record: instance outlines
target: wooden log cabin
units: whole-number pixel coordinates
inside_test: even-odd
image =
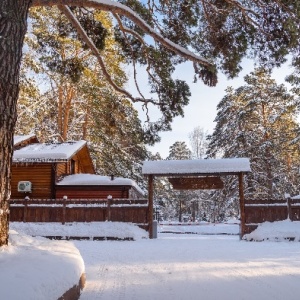
[[[31,199],[60,199],[65,195],[70,199],[106,199],[109,194],[114,198],[128,198],[135,199],[144,197],[143,192],[134,181],[126,178],[115,178],[104,176],[96,175],[93,164],[86,141],[82,141],[58,143],[38,143],[37,138],[32,134],[27,136],[15,136],[14,141],[14,151],[12,167],[11,190],[11,199],[23,199],[27,196]]]
[[[92,161],[89,152],[86,141],[78,141],[76,142],[54,143],[33,143],[14,151],[12,167],[11,191],[11,199],[18,199],[28,196],[29,198],[50,199],[55,199],[55,185],[63,176],[80,173],[95,173]]]

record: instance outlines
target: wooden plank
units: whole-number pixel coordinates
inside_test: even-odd
[[[223,182],[219,176],[215,176],[211,177],[180,177],[168,178],[169,181],[172,185],[174,189],[181,190],[202,189],[222,189],[224,186]]]

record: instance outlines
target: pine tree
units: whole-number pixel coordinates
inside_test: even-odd
[[[184,160],[191,159],[191,152],[188,148],[185,142],[176,141],[174,144],[170,146],[169,151],[169,156],[166,158],[169,160]],[[173,198],[178,204],[177,212],[179,220],[179,222],[182,222],[182,219],[183,213],[188,211],[189,202],[187,201],[191,199],[191,193],[184,191],[173,191]]]
[[[169,156],[166,158],[169,160],[179,160],[190,159],[191,157],[191,152],[188,148],[185,142],[181,142],[177,141],[169,148]]]
[[[247,84],[235,90],[228,88],[226,96],[221,101],[218,106],[218,113],[215,121],[216,125],[214,132],[210,137],[210,141],[208,155],[214,157],[220,151],[224,157],[250,157],[252,173],[247,178],[246,196],[253,198],[282,198],[285,193],[295,193],[296,182],[290,182],[295,177],[298,170],[299,147],[292,142],[296,137],[295,132],[300,129],[296,121],[297,106],[297,102],[293,96],[288,93],[285,85],[277,85],[275,81],[271,78],[269,73],[262,69],[256,69],[254,72],[244,78]]]

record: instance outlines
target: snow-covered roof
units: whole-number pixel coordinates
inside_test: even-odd
[[[18,145],[18,144],[31,138],[35,137],[35,134],[31,134],[27,135],[14,135],[14,145]]]
[[[127,178],[118,177],[114,177],[112,181],[110,176],[104,176],[93,174],[72,174],[74,175],[69,175],[65,177],[59,182],[58,181],[57,185],[97,185],[105,186],[106,185],[131,186],[135,188],[136,190],[142,194],[144,194],[143,190],[137,185],[135,181]]]
[[[145,161],[142,168],[142,173],[146,175],[158,175],[162,176],[167,175],[178,175],[182,174],[191,175],[227,174],[233,174],[251,172],[250,163],[249,158],[227,158],[223,159],[212,159],[190,160],[171,160],[149,161]]]
[[[37,143],[31,144],[18,150],[15,150],[13,156],[13,162],[48,162],[67,161],[85,145],[87,141],[80,140],[82,141],[75,141],[60,143]]]

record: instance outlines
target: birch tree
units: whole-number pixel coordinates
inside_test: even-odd
[[[199,126],[196,126],[189,134],[189,138],[192,151],[192,154],[193,158],[197,159],[201,159],[205,158],[207,150],[208,144],[207,140],[208,132]]]

